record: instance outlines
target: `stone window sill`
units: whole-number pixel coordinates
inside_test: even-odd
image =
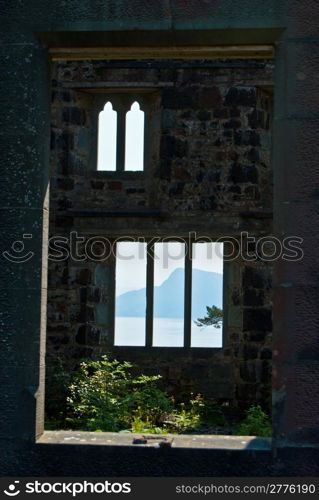
[[[271,451],[271,439],[249,436],[208,435],[157,435],[151,434],[145,435],[147,442],[144,444],[133,444],[134,439],[139,440],[145,434],[96,432],[73,431],[45,431],[36,442],[40,444],[86,445],[105,446],[132,446],[138,448],[144,447],[153,448],[159,448],[161,442],[172,440],[172,448],[216,449],[233,450],[244,450],[267,451]]]

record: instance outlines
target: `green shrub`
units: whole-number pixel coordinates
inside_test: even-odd
[[[139,407],[134,413],[131,423],[131,432],[136,433],[162,434],[167,432],[163,427],[155,426],[150,417],[145,417],[141,408]]]
[[[225,424],[225,417],[223,407],[212,398],[207,397],[205,398],[201,395],[196,395],[196,401],[201,420],[204,424],[210,426],[214,425],[221,426]]]
[[[61,362],[57,363],[51,375],[47,400],[47,414],[46,429],[57,429],[66,428],[80,430],[109,432],[162,433],[185,433],[207,431],[213,425],[222,425],[226,422],[222,407],[211,398],[205,398],[201,395],[187,394],[181,395],[177,403],[157,386],[160,375],[147,376],[142,374],[136,375],[132,374],[133,365],[128,362],[120,362],[105,355],[98,361],[84,360],[76,371],[72,373],[66,371]]]
[[[200,416],[196,408],[189,401],[188,405],[182,402],[177,405],[171,413],[164,415],[163,422],[163,427],[166,432],[180,434],[194,431],[199,428],[200,422]]]
[[[244,420],[239,424],[236,434],[239,435],[249,435],[263,437],[270,437],[272,434],[272,427],[271,422],[268,416],[262,409],[259,405],[257,406],[253,406],[246,411],[246,416]]]
[[[140,420],[144,422],[146,426],[155,427],[157,420],[162,413],[171,411],[172,403],[166,394],[156,387],[156,382],[160,379],[160,375],[152,376],[141,375],[133,377],[130,372],[132,365],[127,362],[111,361],[105,354],[100,361],[83,361],[80,366],[79,372],[74,378],[70,387],[70,394],[67,399],[70,416],[66,420],[73,428],[91,431],[95,430],[114,432],[126,429],[131,429],[132,425],[136,419],[136,411],[138,410]]]

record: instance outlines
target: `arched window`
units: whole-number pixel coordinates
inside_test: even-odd
[[[125,162],[124,171],[143,171],[144,167],[144,112],[140,110],[140,104],[136,100],[132,105],[130,111],[126,112],[125,143]]]
[[[97,166],[97,170],[102,171],[116,171],[117,167],[116,159],[117,139],[117,112],[113,110],[112,102],[108,101],[105,105],[103,110],[99,113],[98,126],[98,143]]]

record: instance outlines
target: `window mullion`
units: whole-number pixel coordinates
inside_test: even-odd
[[[109,343],[112,347],[115,343],[115,326],[116,304],[116,267],[117,263],[116,254],[116,250],[115,252],[115,256],[112,251],[112,255],[111,268],[113,278],[111,282],[110,289],[110,294],[111,306],[113,313],[110,320],[110,334]]]
[[[185,263],[185,285],[184,298],[184,347],[188,349],[191,345],[191,324],[192,292],[192,245],[191,241],[188,245],[186,242]]]
[[[147,260],[146,295],[146,347],[152,347],[153,343],[153,314],[154,292],[154,243],[148,243],[147,248]]]
[[[117,171],[123,172],[125,164],[125,140],[126,118],[126,110],[124,106],[119,106],[118,110],[117,129],[117,159],[116,163],[117,167]]]

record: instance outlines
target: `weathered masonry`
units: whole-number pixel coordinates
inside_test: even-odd
[[[50,237],[69,237],[74,230],[84,241],[79,243],[83,255],[86,240],[96,241],[95,255],[84,258],[49,261],[48,318],[48,370],[55,357],[66,359],[71,367],[82,358],[95,356],[106,351],[114,353],[118,359],[135,361],[146,373],[160,373],[169,392],[174,394],[185,391],[201,392],[243,408],[255,403],[261,403],[268,409],[270,404],[271,350],[271,263],[251,256],[257,251],[247,239],[248,235],[257,240],[272,233],[272,192],[271,141],[273,66],[270,60],[183,60],[145,61],[94,61],[58,62],[53,64],[51,160]],[[243,252],[230,262],[225,261],[224,286],[224,347],[220,349],[190,348],[114,347],[114,259],[98,248],[101,237],[112,241],[118,237],[188,237],[194,238],[235,238]],[[107,102],[111,102],[114,109],[129,109],[133,100],[138,100],[145,111],[146,121],[144,171],[97,171],[97,134],[98,114]],[[121,152],[124,137],[118,137]],[[51,253],[54,259],[58,253],[53,248]],[[230,247],[225,253],[238,251]]]
[[[1,61],[4,90],[1,103],[1,134],[3,141],[1,160],[1,210],[2,214],[1,265],[1,344],[2,416],[0,465],[4,476],[60,475],[79,476],[156,476],[318,476],[319,353],[318,334],[319,315],[318,304],[318,96],[318,2],[291,0],[244,0],[240,3],[229,0],[146,2],[139,0],[44,1],[14,2],[9,0],[3,7]],[[259,235],[272,231],[277,238],[293,235],[303,238],[304,258],[297,262],[275,261],[272,286],[273,375],[272,379],[273,435],[271,449],[197,448],[177,447],[165,450],[120,443],[99,445],[59,443],[53,434],[49,445],[43,425],[44,401],[45,347],[47,332],[47,305],[52,329],[48,341],[50,353],[73,351],[89,348],[93,355],[109,341],[112,329],[96,312],[109,303],[98,298],[103,287],[109,293],[107,271],[96,282],[95,264],[79,263],[78,269],[68,268],[61,276],[62,264],[51,274],[50,299],[47,303],[47,249],[50,175],[53,181],[51,190],[52,232],[78,227],[79,233],[115,236],[124,232],[124,223],[134,233],[171,235],[178,228],[179,235],[194,229],[217,237],[226,233],[236,235],[242,227]],[[106,73],[127,72],[126,82],[144,82],[142,62],[152,60],[150,87],[156,87],[154,125],[155,156],[149,164],[153,172],[144,171],[139,179],[129,172],[96,172],[92,177],[87,142],[95,95],[88,88],[94,81],[109,82]],[[257,261],[247,267],[237,261],[225,279],[238,291],[239,302],[233,303],[228,294],[228,346],[223,351],[223,367],[233,360],[235,385],[248,386],[254,392],[270,327],[267,271]],[[235,58],[248,59],[274,57],[274,101],[271,163],[261,158],[269,153],[260,140],[268,135],[265,123],[253,127],[248,123],[249,107],[267,115],[264,96],[272,77],[260,82],[255,73],[267,67],[243,69],[243,79],[235,79],[241,70],[228,62]],[[218,171],[204,159],[190,171],[188,165],[195,147],[203,155],[206,136],[215,134],[210,124],[217,121],[219,130],[229,131],[228,147],[213,145],[214,166],[223,165]],[[242,87],[255,89],[256,105],[226,102],[236,96],[230,89]],[[29,259],[22,264],[4,259],[14,241],[23,241]],[[226,82],[185,79],[186,71],[194,78],[198,70],[229,76]],[[186,135],[188,128],[177,130],[179,123],[193,121],[197,139],[190,142]],[[51,162],[59,171],[50,174],[50,118],[54,119],[52,155],[61,157]],[[238,108],[240,116],[214,117],[215,110]],[[221,365],[221,353],[210,353],[214,360],[200,357],[204,365]],[[271,165],[273,173],[273,203],[268,195],[269,176],[261,180]],[[59,78],[54,82],[55,100],[51,108],[51,64],[54,74],[60,68]],[[165,67],[164,60],[188,60],[190,66]],[[239,130],[259,134],[260,145],[249,144],[251,134],[238,136]],[[215,67],[191,67],[193,60],[216,62]],[[214,159],[225,150],[237,153],[239,158]],[[83,192],[90,212],[96,209],[95,218],[83,213]],[[203,88],[217,88],[210,105]],[[254,330],[264,313],[267,330]],[[244,155],[253,149],[260,155],[254,162]],[[54,287],[66,295],[59,300],[51,295]],[[190,85],[196,87],[191,105],[187,89]],[[263,206],[262,213],[273,212],[273,218],[257,218]],[[177,117],[180,108],[190,112],[190,117]],[[113,88],[117,91],[123,76],[114,78]],[[184,99],[176,109],[174,91]],[[62,328],[69,322],[71,334],[64,335]],[[74,68],[75,74],[63,75],[67,66]],[[108,192],[108,207],[99,205]],[[141,66],[129,67],[127,61],[139,62]],[[198,172],[203,171],[203,180],[195,180]],[[82,287],[82,307],[77,298]],[[171,384],[180,379],[171,373]],[[198,116],[205,109],[211,117]],[[122,217],[110,215],[123,209]],[[242,332],[244,344],[235,337]],[[241,354],[241,345],[251,352]],[[156,189],[148,181],[156,178]],[[103,68],[103,61],[114,60]],[[212,173],[213,182],[204,176]],[[180,79],[167,76],[174,72]],[[233,143],[235,136],[242,144]]]

